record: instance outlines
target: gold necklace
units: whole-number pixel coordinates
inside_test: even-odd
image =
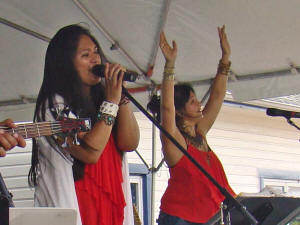
[[[190,144],[199,149],[201,149],[203,146],[203,140],[202,136],[199,135],[193,136],[186,132],[181,130],[181,132],[183,136],[187,141]]]
[[[211,160],[210,151],[208,145],[207,148],[208,150],[206,151],[204,147],[204,141],[202,136],[200,135],[193,136],[189,134],[189,133],[185,131],[186,126],[182,126],[178,127],[181,133],[187,142],[187,143],[192,145],[198,149],[200,152],[202,148],[206,154],[206,161],[209,166],[211,166]]]

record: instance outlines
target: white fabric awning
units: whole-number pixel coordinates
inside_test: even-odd
[[[209,81],[214,77],[221,54],[216,27],[225,24],[232,51],[232,75],[227,89],[232,93],[234,100],[245,101],[296,94],[300,94],[300,77],[297,71],[300,64],[300,33],[299,14],[300,2],[296,0],[283,1],[279,0],[251,0],[231,0],[227,1],[213,0],[202,1],[188,0],[149,0],[145,1],[135,0],[72,0],[22,0],[0,0],[0,101],[3,105],[29,99],[33,99],[37,96],[43,76],[44,57],[48,41],[60,27],[74,23],[87,24],[100,43],[105,53],[110,59],[142,74],[150,74],[147,80],[142,78],[135,83],[130,84],[130,87],[144,87],[134,94],[145,107],[148,100],[150,79],[159,86],[161,80],[164,61],[158,47],[158,39],[161,29],[165,30],[168,40],[177,40],[179,51],[176,66],[176,77],[178,81],[189,81],[199,85],[199,98],[209,89]],[[109,49],[113,45],[121,47],[116,50]],[[153,74],[150,73],[153,66]]]

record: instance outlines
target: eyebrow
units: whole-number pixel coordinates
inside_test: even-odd
[[[99,51],[97,46],[95,46],[94,49],[91,50],[90,48],[78,49],[78,52],[89,51],[95,51],[93,50]]]

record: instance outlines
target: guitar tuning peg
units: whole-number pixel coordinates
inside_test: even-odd
[[[80,142],[78,140],[78,136],[76,132],[74,136],[73,144],[78,145],[80,145]]]
[[[70,111],[71,113],[71,110],[69,106],[65,106],[61,112],[61,114],[65,114],[68,118]]]
[[[52,115],[54,113],[55,117],[54,115],[56,121],[57,120],[59,119],[59,112],[58,108],[52,107],[53,108],[50,108],[51,113],[52,111]]]
[[[64,148],[68,148],[69,146],[69,144],[67,142],[67,137],[65,137],[64,140],[64,142],[61,146]]]

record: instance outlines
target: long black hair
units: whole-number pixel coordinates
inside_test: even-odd
[[[183,83],[175,85],[174,86],[174,102],[175,110],[178,111],[183,110],[185,106],[185,105],[188,101],[191,93],[195,93],[194,89],[192,87],[189,83]],[[159,122],[160,122],[160,96],[156,95],[153,95],[151,99],[147,105],[147,107]],[[177,118],[176,121],[177,123]]]
[[[97,47],[102,63],[108,62],[97,41],[91,34],[88,29],[76,24],[74,24],[62,28],[54,35],[49,44],[46,52],[43,81],[37,99],[33,121],[45,121],[46,117],[46,108],[54,108],[54,98],[57,94],[63,97],[65,104],[78,116],[91,117],[93,123],[96,117],[96,110],[105,98],[104,87],[99,83],[91,88],[91,96],[83,96],[81,89],[80,80],[73,61],[76,53],[80,37],[83,35],[90,37]],[[38,185],[36,181],[38,165],[38,147],[35,139],[33,139],[32,155],[31,166],[28,177],[29,184],[32,186]],[[57,118],[56,112],[49,110],[54,118]],[[47,138],[47,140],[50,144],[53,143],[53,138]]]

